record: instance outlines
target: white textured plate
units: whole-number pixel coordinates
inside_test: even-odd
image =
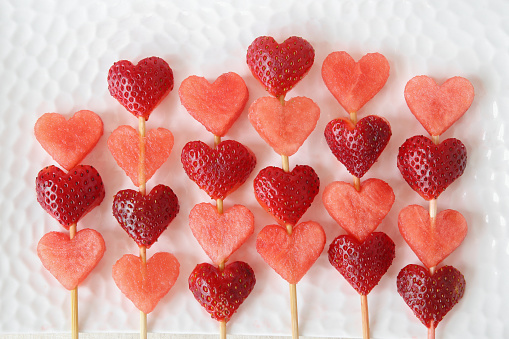
[[[106,134],[84,162],[96,166],[106,183],[106,197],[103,203],[79,223],[79,227],[93,227],[102,233],[108,246],[104,259],[79,288],[80,330],[88,332],[138,332],[138,312],[112,282],[111,267],[124,253],[137,253],[137,247],[111,217],[111,200],[117,190],[133,187],[107,151],[106,140],[110,132],[121,124],[136,125],[136,119],[108,95],[106,78],[109,67],[122,58],[135,62],[147,56],[159,56],[167,60],[175,73],[175,88],[151,116],[146,128],[166,127],[176,135],[173,154],[147,185],[163,183],[172,187],[181,200],[181,212],[147,255],[163,250],[174,253],[181,263],[181,273],[176,285],[149,316],[150,332],[215,333],[219,327],[193,298],[187,287],[187,278],[196,264],[209,261],[191,234],[187,222],[188,212],[197,203],[210,200],[185,174],[180,163],[180,149],[191,139],[212,143],[212,136],[183,109],[176,94],[181,81],[194,73],[212,80],[230,70],[243,76],[250,91],[249,104],[266,93],[250,73],[245,62],[246,47],[259,35],[271,35],[281,42],[290,35],[304,36],[316,49],[315,64],[306,78],[287,96],[309,96],[322,108],[317,128],[295,156],[290,157],[290,164],[310,164],[320,176],[322,187],[335,180],[352,180],[345,168],[331,155],[322,135],[327,121],[345,114],[323,84],[320,73],[322,61],[331,51],[346,50],[356,59],[369,52],[381,52],[391,64],[391,76],[382,91],[359,112],[359,116],[376,113],[389,119],[394,133],[387,149],[364,178],[377,177],[389,182],[396,194],[396,202],[379,229],[389,234],[397,245],[396,259],[386,275],[369,296],[372,337],[379,338],[426,337],[426,328],[416,319],[396,291],[396,275],[404,265],[419,262],[396,230],[397,213],[411,203],[427,205],[402,179],[396,167],[397,148],[410,136],[426,133],[406,107],[402,93],[407,80],[423,73],[441,81],[458,74],[471,80],[477,94],[469,112],[443,135],[461,139],[467,147],[469,160],[466,171],[438,200],[438,209],[458,209],[468,220],[469,232],[463,244],[444,262],[461,270],[467,281],[465,296],[440,324],[436,334],[441,338],[509,338],[509,295],[507,287],[509,260],[507,213],[509,192],[507,131],[509,124],[509,3],[503,0],[483,1],[255,1],[244,7],[244,1],[98,1],[0,0],[0,172],[0,333],[69,331],[70,315],[69,293],[42,267],[34,248],[44,233],[62,228],[42,211],[35,198],[34,179],[41,167],[54,163],[33,138],[33,125],[44,112],[57,112],[69,116],[81,109],[90,109],[102,116]],[[301,335],[313,336],[361,337],[359,296],[329,264],[325,252],[297,286]],[[227,327],[229,333],[290,335],[288,284],[272,271],[256,252],[254,235],[232,258],[246,261],[256,270],[257,286]],[[252,194],[252,179],[262,167],[281,164],[278,156],[261,140],[247,120],[245,112],[225,137],[238,140],[256,152],[258,165],[246,184],[225,200],[225,207],[236,202],[246,205],[256,216],[256,233],[274,221],[259,207]],[[327,246],[342,231],[327,214],[318,198],[302,220],[315,220],[322,224],[327,233]]]

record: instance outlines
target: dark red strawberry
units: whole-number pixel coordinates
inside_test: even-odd
[[[352,236],[348,235],[343,235],[339,236],[331,243],[328,253],[329,261],[343,276],[358,293],[362,295],[367,295],[379,282],[382,277],[388,270],[395,256],[395,244],[385,233],[379,232],[372,233],[361,243]]]
[[[397,280],[397,289],[400,294],[419,320],[429,329],[433,324],[435,328],[443,318],[458,302],[463,296],[466,283],[464,277],[458,270],[451,266],[445,266],[440,268],[431,276],[428,269],[422,266],[411,264],[403,268],[398,275]]]
[[[385,148],[392,134],[390,125],[386,119],[373,115],[362,118],[355,126],[349,119],[343,118],[333,120],[329,122],[325,129],[325,137],[328,145],[332,152],[336,157],[347,169],[351,174],[359,178],[363,176],[371,167]]]
[[[113,214],[120,225],[139,246],[144,246],[148,248],[155,242],[163,231],[167,228],[169,224],[176,216],[179,211],[179,206],[178,199],[170,187],[161,184],[154,187],[149,194],[144,196],[139,192],[134,190],[128,189],[120,191],[115,195],[113,202]]]
[[[135,66],[130,61],[122,60],[117,62],[109,69],[108,78],[108,88],[111,95],[116,99],[130,112],[137,117],[142,117],[147,120],[152,112],[156,107],[168,94],[173,89],[174,83],[173,74],[172,70],[164,60],[158,57],[150,57],[142,60]]]
[[[467,160],[467,155],[466,148],[460,140],[453,138],[446,139],[436,146],[429,138],[422,136],[415,136],[406,140],[400,148],[397,160],[397,165],[403,177],[410,186],[426,200],[430,200],[437,197],[453,182],[462,175],[465,169]]]
[[[189,288],[196,299],[215,320],[228,322],[238,308],[252,291],[256,282],[254,272],[248,264],[240,261],[237,261],[227,265],[222,271],[218,268],[208,263],[204,263],[197,265],[190,275],[188,280]]]
[[[291,89],[307,74],[314,62],[315,53],[313,47],[304,38],[293,36],[285,40],[282,44],[278,44],[273,37],[267,36],[262,36],[255,39],[248,48],[246,60],[249,67],[254,77],[258,79],[266,88],[269,93],[276,97],[284,96]]]
[[[181,155],[181,160],[185,171],[190,178],[213,199],[223,199],[243,184],[256,165],[256,159],[253,153],[249,149],[233,139],[220,142],[214,150],[201,141],[193,141],[186,144],[183,149]]]
[[[102,179],[96,169],[91,166],[85,165],[79,165],[72,168],[66,173],[56,166],[50,166],[46,167],[39,172],[36,181],[36,186],[37,200],[45,211],[57,220],[64,228],[68,229],[71,225],[76,223],[85,215],[95,207],[101,203],[105,195],[105,191]]]
[[[254,180],[254,187],[256,199],[264,209],[274,216],[281,225],[290,224],[295,225],[310,206],[316,195],[318,194],[320,182],[318,177],[314,170],[310,166],[304,165],[298,165],[290,172],[284,172],[281,168],[270,166],[261,170]]]

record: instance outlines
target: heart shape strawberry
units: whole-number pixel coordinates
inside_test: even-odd
[[[271,97],[262,97],[255,101],[250,107],[248,116],[251,123],[260,136],[273,148],[277,154],[289,156],[294,155],[315,128],[320,115],[320,109],[311,99],[304,97],[296,97],[284,102],[283,106],[278,99]]]
[[[61,169],[55,166],[50,166],[46,167],[39,172],[36,179],[36,188],[37,200],[43,209],[60,223],[64,228],[68,229],[72,224],[76,224],[81,218],[101,203],[105,195],[105,191],[102,179],[96,169],[88,165],[79,165],[70,169],[68,173],[64,173]]]
[[[189,178],[192,180],[213,199],[223,199],[238,188],[246,181],[256,164],[256,159],[253,153],[239,142],[232,140],[221,141],[214,150],[201,141],[188,142],[184,147],[181,154],[181,160],[184,169]]]
[[[413,190],[420,194],[424,199],[429,200],[436,198],[451,184],[462,175],[465,169],[467,160],[467,155],[466,148],[460,140],[453,138],[446,139],[436,146],[429,138],[423,136],[415,136],[406,140],[399,149],[397,161],[397,165],[403,177]]]
[[[142,117],[147,121],[152,112],[173,88],[174,84],[173,74],[172,70],[164,60],[158,57],[151,57],[140,60],[137,65],[133,65],[129,60],[122,60],[114,63],[109,70],[107,81],[110,94],[116,99],[131,113],[137,117]]]
[[[390,66],[385,57],[379,53],[370,53],[365,55],[357,62],[347,53],[343,51],[338,51],[330,54],[325,58],[322,67],[322,77],[325,84],[329,90],[345,110],[349,113],[357,112],[383,88],[389,76]]]
[[[195,298],[212,317],[218,321],[223,321],[228,322],[254,288],[256,281],[253,269],[247,263],[239,261],[236,261],[228,265],[222,270],[207,263],[203,263],[196,266],[189,277],[188,282],[189,288]]]
[[[246,61],[254,77],[259,80],[269,93],[277,98],[284,96],[290,90],[307,74],[314,62],[315,53],[314,49],[309,42],[300,37],[292,36],[279,45],[272,36],[260,36],[254,40],[248,48],[247,52]]]
[[[291,234],[288,234],[287,229],[278,225],[270,225],[263,228],[258,235],[256,241],[256,247],[257,251],[268,265],[285,280],[292,284],[298,283],[319,257],[322,252],[325,245],[326,237],[323,228],[316,222],[311,221],[301,223],[292,228]]]
[[[239,248],[254,232],[254,216],[247,208],[241,205],[235,205],[222,213],[218,212],[216,207],[208,203],[201,203],[194,206],[189,215],[189,225],[194,236],[212,261],[217,265],[225,262],[231,254]]]
[[[328,255],[329,261],[341,274],[360,295],[368,295],[377,284],[390,267],[395,256],[395,244],[387,235],[381,232],[374,232],[367,237],[364,242],[360,243],[354,238],[348,235],[342,235],[337,237],[331,244],[329,248]]]
[[[427,269],[418,265],[411,264],[403,268],[399,273],[397,279],[397,290],[407,304],[412,310],[417,318],[428,328],[432,326],[436,327],[443,318],[458,302],[463,296],[466,283],[464,277],[458,270],[451,266],[443,266],[431,276]]]
[[[143,263],[140,257],[130,254],[126,254],[113,265],[112,272],[112,276],[117,286],[128,299],[141,311],[146,314],[152,312],[160,300],[168,293],[175,283],[179,274],[180,264],[173,254],[162,252],[157,252],[144,263]]]
[[[103,134],[103,123],[100,117],[92,111],[84,110],[76,112],[68,121],[61,114],[55,113],[44,113],[37,121],[34,128],[34,133],[37,140],[46,151],[59,165],[68,170],[79,164],[85,157],[95,146]]]
[[[70,240],[69,234],[58,232],[50,232],[44,235],[40,240],[37,247],[37,253],[43,265],[66,289],[71,290],[77,287],[97,265],[103,256],[106,249],[104,240],[99,232],[91,229],[83,229],[75,233],[77,234]]]
[[[204,77],[190,76],[183,81],[179,89],[179,95],[181,103],[192,117],[202,124],[207,130],[217,136],[223,137],[241,114],[247,102],[249,95],[248,89],[243,79],[237,74],[233,72],[229,72],[221,75],[212,83],[208,82]]]
[[[152,189],[150,193],[144,196],[139,192],[134,190],[128,189],[120,191],[115,195],[113,202],[113,214],[119,224],[138,245],[148,248],[155,242],[163,231],[167,228],[169,224],[176,216],[179,211],[179,205],[177,197],[170,187],[160,184]]]
[[[441,262],[459,246],[467,234],[467,223],[465,219],[459,212],[452,210],[445,210],[439,213],[432,222],[428,211],[422,207],[417,205],[410,205],[400,211],[398,219],[398,226],[401,234],[413,251],[425,266],[429,268],[437,266]]]
[[[371,115],[363,118],[354,125],[350,120],[345,118],[335,119],[329,122],[326,127],[324,134],[328,145],[332,152],[336,157],[347,169],[354,176],[360,178],[370,169],[385,148],[392,134],[390,125],[386,119],[378,116]]]
[[[344,182],[333,182],[326,187],[322,195],[322,199],[324,206],[330,215],[343,229],[356,238],[359,242],[363,242],[379,225],[391,209],[395,199],[394,193],[390,185],[379,179],[371,178],[362,182],[358,192],[352,184]]]
[[[407,83],[404,91],[405,99],[410,110],[417,119],[428,132],[431,136],[438,136],[445,132],[452,124],[462,117],[471,105],[475,95],[473,86],[467,79],[460,77],[453,77],[444,82],[442,85],[438,85],[433,79],[427,76],[416,76]]]
[[[144,157],[141,161],[144,165],[145,181],[148,181],[165,162],[171,153],[174,143],[174,139],[173,135],[169,130],[162,128],[153,129],[148,131],[144,137],[140,138],[138,131],[131,126],[123,125],[114,130],[108,139],[108,148],[119,166],[124,170],[135,186],[139,186],[140,158],[140,145],[143,141],[145,150]]]
[[[260,205],[268,212],[275,217],[278,222],[283,226],[288,223],[292,225],[296,224],[311,205],[315,197],[319,191],[320,180],[314,170],[310,166],[304,165],[298,165],[290,172],[285,172],[280,168],[272,166],[267,167],[261,170],[255,178],[254,183],[255,196]]]

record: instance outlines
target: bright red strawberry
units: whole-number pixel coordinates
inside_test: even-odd
[[[36,187],[37,199],[42,208],[59,222],[64,228],[68,229],[71,225],[76,223],[85,215],[95,207],[101,203],[105,195],[105,191],[102,179],[96,169],[88,165],[79,165],[71,169],[66,173],[56,166],[50,166],[46,167],[39,172],[36,181]]]
[[[463,296],[466,283],[464,277],[458,270],[451,266],[446,266],[439,268],[432,276],[426,268],[415,264],[411,264],[403,268],[398,275],[397,280],[397,289],[400,294],[419,320],[428,328],[432,326],[436,327],[443,318],[458,302]]]
[[[360,178],[367,172],[374,163],[385,148],[392,134],[390,125],[386,119],[373,115],[362,118],[355,126],[350,120],[345,118],[335,119],[329,122],[325,130],[325,137],[328,145],[332,152],[336,157],[347,169],[353,175]]]
[[[178,199],[170,187],[161,184],[154,187],[149,194],[144,196],[139,192],[134,190],[128,189],[120,191],[115,195],[113,203],[113,214],[120,225],[139,246],[144,246],[148,248],[155,242],[163,231],[167,228],[169,224],[176,216],[179,211],[179,206]]]
[[[256,282],[254,272],[248,264],[240,261],[237,261],[227,265],[222,271],[218,268],[208,263],[204,263],[197,265],[190,275],[188,280],[189,288],[196,299],[215,320],[220,321],[229,321],[238,308],[252,291]]]
[[[164,60],[158,57],[150,57],[142,60],[135,66],[130,61],[124,60],[118,61],[109,69],[108,78],[108,88],[111,95],[116,99],[130,112],[137,117],[142,117],[147,120],[152,112],[156,107],[168,94],[173,88],[174,82],[172,70]]]
[[[467,160],[467,155],[466,148],[460,140],[453,138],[446,139],[436,146],[429,138],[423,136],[415,136],[406,140],[399,149],[397,161],[397,166],[407,183],[426,200],[430,200],[437,197],[453,182],[462,175],[465,169]]]
[[[281,168],[270,166],[261,170],[254,180],[254,187],[256,199],[265,210],[275,217],[281,225],[290,224],[295,225],[310,206],[316,195],[318,194],[320,182],[318,177],[314,170],[310,166],[304,165],[298,165],[290,172],[284,172]]]
[[[213,199],[223,199],[243,184],[256,165],[256,159],[253,153],[249,149],[238,142],[233,140],[226,140],[218,144],[215,149],[210,148],[208,145],[200,141],[193,141],[186,144],[183,149],[181,155],[181,160],[185,171],[188,176],[192,180]]]
[[[258,79],[266,88],[269,93],[276,97],[284,96],[291,89],[306,75],[313,64],[315,55],[314,48],[304,38],[293,36],[285,40],[282,44],[278,44],[273,37],[267,36],[260,36],[254,40],[248,48],[246,60],[249,67],[254,77]]]
[[[330,245],[328,253],[329,261],[344,277],[357,292],[362,295],[367,295],[379,282],[382,277],[388,270],[395,256],[395,244],[385,233],[379,232],[374,232],[369,235],[364,242],[360,243],[353,236],[347,235],[338,236]]]

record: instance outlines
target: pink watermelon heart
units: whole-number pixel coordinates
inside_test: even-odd
[[[169,130],[163,128],[159,128],[148,131],[143,139],[140,140],[139,132],[131,126],[123,125],[114,130],[108,139],[108,148],[118,164],[125,172],[129,177],[135,186],[139,186],[140,141],[145,142],[145,158],[143,162],[145,165],[145,179],[147,182],[164,163],[168,158],[172,150],[174,143],[174,138],[172,134]]]
[[[428,132],[431,136],[437,136],[443,133],[466,112],[473,102],[474,96],[474,89],[471,83],[467,79],[460,77],[453,77],[444,82],[442,85],[438,85],[432,78],[423,75],[414,77],[407,83],[404,91],[405,99],[410,110],[417,119]]]
[[[445,210],[439,213],[433,222],[432,222],[428,211],[419,205],[410,205],[400,211],[398,219],[398,226],[401,234],[410,247],[425,266],[429,268],[437,266],[441,262],[459,246],[467,234],[467,223],[465,219],[459,212],[452,210]]]
[[[217,136],[223,137],[241,114],[247,102],[249,95],[248,89],[243,79],[237,74],[233,72],[229,72],[221,75],[212,83],[208,82],[204,77],[190,76],[183,81],[179,89],[179,95],[181,103],[186,109],[192,117],[202,124],[207,130]]]
[[[211,260],[217,265],[225,262],[231,254],[239,248],[254,232],[254,216],[247,208],[241,205],[235,205],[226,211],[220,214],[215,206],[209,203],[201,203],[194,206],[189,215],[189,225],[194,236]]]
[[[44,113],[37,121],[34,128],[35,137],[48,154],[61,166],[68,170],[79,164],[85,157],[95,146],[103,134],[103,123],[100,117],[92,111],[82,110],[77,112],[68,120],[58,113]]]
[[[345,110],[349,113],[357,112],[383,88],[389,76],[390,66],[385,57],[379,53],[370,53],[365,55],[357,62],[347,53],[343,51],[338,51],[328,55],[324,61],[322,67],[322,77],[325,84],[329,90]]]
[[[179,270],[180,264],[173,254],[162,252],[158,252],[148,259],[146,263],[143,263],[140,257],[130,254],[126,254],[115,263],[112,270],[112,276],[117,286],[127,298],[131,300],[138,309],[146,314],[151,313],[160,300],[168,293],[175,283],[179,274]]]
[[[322,199],[324,206],[332,218],[344,229],[350,234],[354,236],[359,242],[363,242],[378,226],[389,212],[395,200],[395,196],[391,187],[385,182],[379,179],[372,178],[366,180],[361,183],[360,191],[356,190],[353,185],[345,182],[334,182],[328,185],[323,192]]]
[[[295,154],[316,126],[318,120],[320,115],[320,109],[311,99],[304,97],[296,97],[284,102],[283,106],[278,99],[271,97],[262,97],[257,100],[250,106],[248,117],[251,123],[260,136],[273,148],[277,154],[289,156]]]
[[[74,237],[70,239],[69,234],[60,232],[50,232],[44,235],[40,240],[37,247],[37,253],[43,265],[66,289],[71,290],[77,287],[88,275],[99,262],[103,256],[106,249],[104,240],[99,232],[91,229],[82,229],[76,233]]]
[[[323,229],[318,223],[311,221],[298,224],[294,227],[290,235],[285,228],[278,225],[270,225],[263,228],[257,236],[256,245],[257,250],[267,264],[275,270],[280,276],[291,284],[297,284],[318,258],[322,252],[325,245],[326,237]]]

